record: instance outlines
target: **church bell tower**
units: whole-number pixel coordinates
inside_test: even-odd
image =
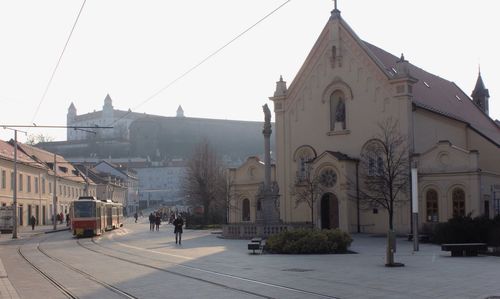
[[[481,72],[479,70],[479,72],[476,84],[471,96],[475,105],[479,107],[482,111],[489,115],[489,93],[488,89],[486,89],[481,76]]]

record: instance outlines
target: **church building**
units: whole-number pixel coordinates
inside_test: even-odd
[[[375,204],[368,207],[359,205],[359,196],[356,192],[364,183],[362,179],[363,171],[376,173],[378,165],[387,161],[375,158],[368,169],[361,169],[360,161],[372,144],[379,141],[380,125],[391,121],[396,125],[397,133],[406,139],[407,179],[410,180],[410,168],[416,168],[418,175],[418,197],[419,225],[444,222],[456,215],[465,215],[493,217],[500,214],[500,125],[488,115],[489,93],[484,84],[480,72],[470,97],[452,82],[430,73],[412,64],[402,55],[396,56],[362,40],[343,19],[339,10],[335,8],[316,42],[296,76],[288,87],[282,78],[277,82],[274,94],[270,99],[274,105],[275,162],[272,174],[279,187],[279,199],[276,206],[279,211],[280,225],[307,225],[313,222],[315,227],[324,229],[337,228],[349,232],[385,233],[389,227],[387,210]],[[246,163],[230,171],[231,192],[229,214],[229,225],[251,226],[255,224],[262,206],[257,195],[265,163],[250,157]],[[399,193],[393,221],[395,232],[410,233],[412,211],[410,183],[407,188]],[[322,192],[311,206],[298,200],[295,188],[308,176],[318,178]]]

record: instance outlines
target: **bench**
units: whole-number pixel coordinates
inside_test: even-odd
[[[430,239],[429,235],[425,234],[418,234],[418,240],[423,243],[431,241],[430,240]],[[413,239],[413,234],[411,233],[406,237],[408,237],[408,241],[412,241]]]
[[[252,250],[253,251],[252,254],[256,254],[255,250],[262,250],[262,238],[252,238],[250,242],[248,244],[248,250]]]
[[[463,256],[477,256],[479,251],[486,251],[487,249],[487,244],[485,243],[451,243],[447,244],[441,244],[441,247],[442,251],[451,251],[451,255],[452,257]]]

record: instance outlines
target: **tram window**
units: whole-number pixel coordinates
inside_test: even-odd
[[[74,204],[74,208],[75,218],[84,217],[95,217],[95,207],[93,202],[75,202]]]

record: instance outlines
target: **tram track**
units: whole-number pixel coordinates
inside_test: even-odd
[[[140,297],[137,297],[110,284],[109,284],[104,281],[97,278],[89,273],[79,269],[73,266],[54,256],[47,253],[47,251],[40,246],[47,238],[46,238],[36,244],[36,249],[49,259],[60,264],[66,268],[80,275],[89,280],[102,286],[108,290],[122,297],[132,299],[137,299]],[[22,252],[21,247],[23,246],[19,246],[18,251],[19,255],[34,269],[43,277],[48,280],[60,291],[69,298],[80,298],[74,294],[67,288],[53,277],[34,263]]]
[[[17,251],[20,256],[36,271],[44,278],[50,282],[51,284],[68,298],[70,298],[74,299],[79,298],[70,291],[62,284],[57,281],[57,280],[37,266],[24,254],[23,253],[21,249],[21,246],[19,246]]]
[[[143,259],[144,258],[159,262],[166,263],[174,266],[181,267],[185,269],[192,270],[215,276],[222,277],[245,282],[273,288],[316,298],[340,299],[337,297],[287,286],[265,282],[257,280],[234,275],[181,264],[180,263],[168,262],[150,257],[131,253],[127,251],[111,249],[98,243],[92,237],[91,242],[95,245],[108,251],[111,250],[120,252],[124,254]],[[275,298],[273,297],[250,291],[240,288],[233,287],[229,285],[221,283],[195,276],[171,270],[132,260],[102,251],[94,249],[82,244],[80,240],[76,240],[78,245],[90,251],[129,263],[160,271],[178,276],[203,282],[238,292],[262,298]]]

